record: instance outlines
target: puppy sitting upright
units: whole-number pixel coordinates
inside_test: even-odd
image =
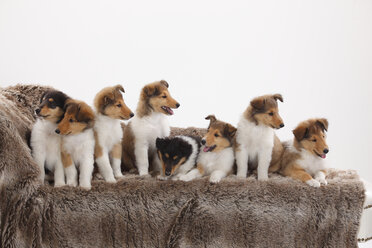
[[[281,94],[275,94],[273,95],[265,95],[253,99],[241,118],[238,124],[236,138],[235,154],[237,165],[237,176],[243,178],[247,177],[248,165],[250,170],[257,169],[258,180],[268,180],[268,171],[270,164],[278,163],[283,149],[282,145],[273,130],[284,127],[283,121],[279,115],[277,100],[283,101]]]
[[[326,168],[324,162],[326,155],[329,151],[326,141],[325,133],[328,129],[328,120],[321,118],[323,119],[310,119],[299,124],[293,131],[295,137],[291,145],[289,142],[285,143],[285,148],[280,165],[279,173],[285,176],[288,176],[302,181],[313,187],[318,187],[322,184],[327,185],[327,182],[325,178],[326,174]]]
[[[180,180],[187,181],[202,177],[204,175],[210,175],[209,181],[213,183],[217,183],[223,178],[232,173],[234,161],[234,156],[233,145],[236,128],[229,124],[218,120],[214,115],[210,115],[205,118],[210,121],[207,134],[205,136],[202,140],[202,144],[201,151],[197,160],[197,168],[192,170],[187,174],[180,177]]]
[[[31,142],[32,154],[41,171],[41,179],[44,183],[45,173],[44,165],[48,169],[54,172],[54,186],[56,187],[65,185],[65,180],[64,171],[61,158],[61,137],[54,132],[57,127],[57,124],[61,119],[64,113],[64,106],[66,101],[69,97],[60,91],[50,90],[43,95],[40,101],[39,109],[34,110],[39,117],[32,128],[31,137]]]
[[[94,100],[94,105],[97,113],[94,126],[95,144],[95,160],[98,166],[100,173],[107,182],[116,182],[115,178],[119,178],[123,177],[121,170],[122,143],[123,132],[121,127],[120,120],[127,120],[134,116],[134,115],[124,102],[121,92],[125,92],[123,87],[120,84],[113,87],[107,87],[101,90],[96,96]],[[110,163],[110,159],[112,164],[112,169]]]
[[[64,117],[59,124],[55,132],[62,135],[62,148],[61,155],[66,177],[66,184],[73,186],[77,186],[77,171],[76,166],[79,167],[79,180],[80,186],[86,189],[91,189],[91,181],[94,165],[94,149],[95,143],[93,131],[94,120],[95,116],[93,111],[86,103],[76,100],[70,99],[66,101]]]
[[[169,177],[173,180],[177,180],[188,172],[195,167],[197,157],[199,153],[201,144],[200,142],[200,138],[188,136],[178,136],[170,138],[156,138],[156,144],[158,155],[162,165],[161,173],[158,178],[162,180],[167,180]]]
[[[178,108],[180,105],[176,100],[172,98],[168,90],[169,84],[163,80],[146,85],[142,90],[137,108],[136,116],[131,120],[125,129],[123,140],[123,157],[122,161],[125,170],[130,170],[137,167],[139,175],[148,175],[149,171],[149,159],[153,163],[155,171],[160,171],[161,164],[156,152],[156,147],[155,142],[157,137],[161,138],[169,136],[170,132],[169,124],[167,119],[167,115],[173,115],[173,111],[172,108]]]

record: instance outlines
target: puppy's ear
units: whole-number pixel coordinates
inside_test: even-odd
[[[297,127],[292,131],[297,141],[299,141],[299,142],[304,139],[308,137],[309,131],[308,127],[304,125],[300,125]]]
[[[253,99],[250,103],[250,104],[255,110],[259,111],[263,110],[266,103],[266,99],[264,98],[255,98],[257,99]]]
[[[143,89],[143,91],[147,97],[151,97],[160,94],[157,92],[159,92],[158,88],[156,86],[152,85],[147,85],[149,86],[145,86]]]
[[[324,118],[321,118],[316,120],[316,125],[317,125],[321,128],[323,132],[326,131],[328,131],[328,120]]]
[[[273,97],[276,101],[278,100],[282,102],[283,102],[283,98],[281,94],[274,94]]]
[[[161,138],[157,138],[156,141],[156,145],[157,149],[159,149],[163,148],[164,143],[164,139]]]
[[[94,121],[94,117],[95,119],[94,113],[90,108],[89,106],[84,106],[86,105],[79,104],[78,106],[78,110],[76,116],[77,121],[82,122],[84,122],[88,124],[87,128],[89,128],[93,127]]]
[[[210,120],[210,122],[215,122],[217,120],[215,116],[216,115],[207,115],[209,116],[205,117],[206,120]]]
[[[125,93],[125,91],[122,85],[119,84],[117,85],[113,88],[117,91],[120,91],[124,93]]]
[[[115,95],[112,93],[108,93],[110,94],[105,95],[103,99],[104,101],[103,107],[104,106],[106,106],[114,102],[115,98]]]
[[[167,88],[169,88],[169,84],[164,80],[161,80],[160,83],[161,84]]]
[[[225,124],[224,131],[227,136],[231,138],[234,138],[235,135],[237,130],[235,127],[230,124],[226,123],[228,124]]]
[[[205,117],[206,120],[210,120],[210,122],[208,126],[208,130],[210,128],[211,124],[215,122],[216,121],[218,120],[216,119],[215,115],[207,115],[209,116]]]

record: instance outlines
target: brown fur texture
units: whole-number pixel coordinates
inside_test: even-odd
[[[63,118],[58,125],[57,131],[62,135],[77,134],[89,128],[93,127],[95,116],[94,112],[91,107],[84,102],[72,99],[66,100],[64,117]]]
[[[120,85],[115,85],[117,86],[107,87],[98,92],[94,100],[94,106],[98,113],[109,116],[114,119],[128,120],[134,115],[124,102],[123,97],[121,92],[125,92],[123,87]]]
[[[71,187],[54,188],[50,185],[41,185],[38,179],[39,169],[33,161],[25,139],[22,135],[29,127],[34,120],[32,113],[38,102],[31,98],[40,96],[43,89],[36,87],[27,97],[27,103],[17,106],[17,95],[23,96],[23,89],[31,89],[27,86],[23,86],[14,91],[12,100],[5,99],[4,94],[8,91],[0,90],[0,105],[20,110],[7,112],[0,108],[0,213],[1,217],[0,230],[0,247],[8,248],[37,247],[233,247],[318,247],[357,248],[357,235],[364,198],[363,185],[354,171],[330,171],[327,179],[329,183],[326,187],[312,188],[297,181],[274,174],[270,174],[270,181],[258,182],[252,175],[246,179],[237,179],[233,176],[224,179],[218,184],[211,184],[204,178],[190,182],[174,181],[159,181],[154,178],[147,178],[131,175],[115,184],[111,184],[101,181],[94,181],[90,192]],[[204,134],[206,129],[182,129],[174,128],[171,134]],[[21,112],[22,123],[15,123],[13,117]]]

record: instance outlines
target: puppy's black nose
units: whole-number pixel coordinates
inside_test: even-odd
[[[130,115],[131,119],[134,115],[134,113],[131,113]]]
[[[176,105],[176,108],[180,107],[180,104],[178,102]]]
[[[206,144],[206,140],[202,139],[201,143],[204,145]]]
[[[328,150],[327,148],[323,150],[324,154],[327,154],[329,152],[329,148]]]
[[[41,110],[39,108],[35,110],[36,114],[39,114]]]
[[[57,129],[54,131],[58,134],[60,134],[60,130],[58,129]]]
[[[165,171],[165,175],[168,176],[170,176],[171,173],[169,171]]]
[[[280,126],[280,128],[283,128],[285,126],[284,123],[281,123]]]

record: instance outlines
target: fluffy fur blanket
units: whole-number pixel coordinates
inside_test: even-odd
[[[259,182],[252,176],[245,180],[232,176],[215,185],[210,184],[206,178],[190,182],[172,181],[158,181],[153,178],[130,175],[115,184],[110,184],[100,181],[94,181],[91,192],[69,187],[55,188],[48,185],[43,185],[37,180],[39,172],[31,157],[30,150],[27,145],[28,133],[34,120],[33,112],[42,93],[47,88],[35,86],[16,86],[0,90],[0,196],[1,232],[0,239],[1,247],[195,247],[348,247],[357,247],[357,235],[364,197],[364,189],[355,172],[349,171],[332,171],[328,177],[329,186],[318,188],[310,187],[300,182],[277,175],[270,175],[268,182]],[[190,133],[200,135],[206,130],[189,128],[191,129],[173,129],[173,134]]]

